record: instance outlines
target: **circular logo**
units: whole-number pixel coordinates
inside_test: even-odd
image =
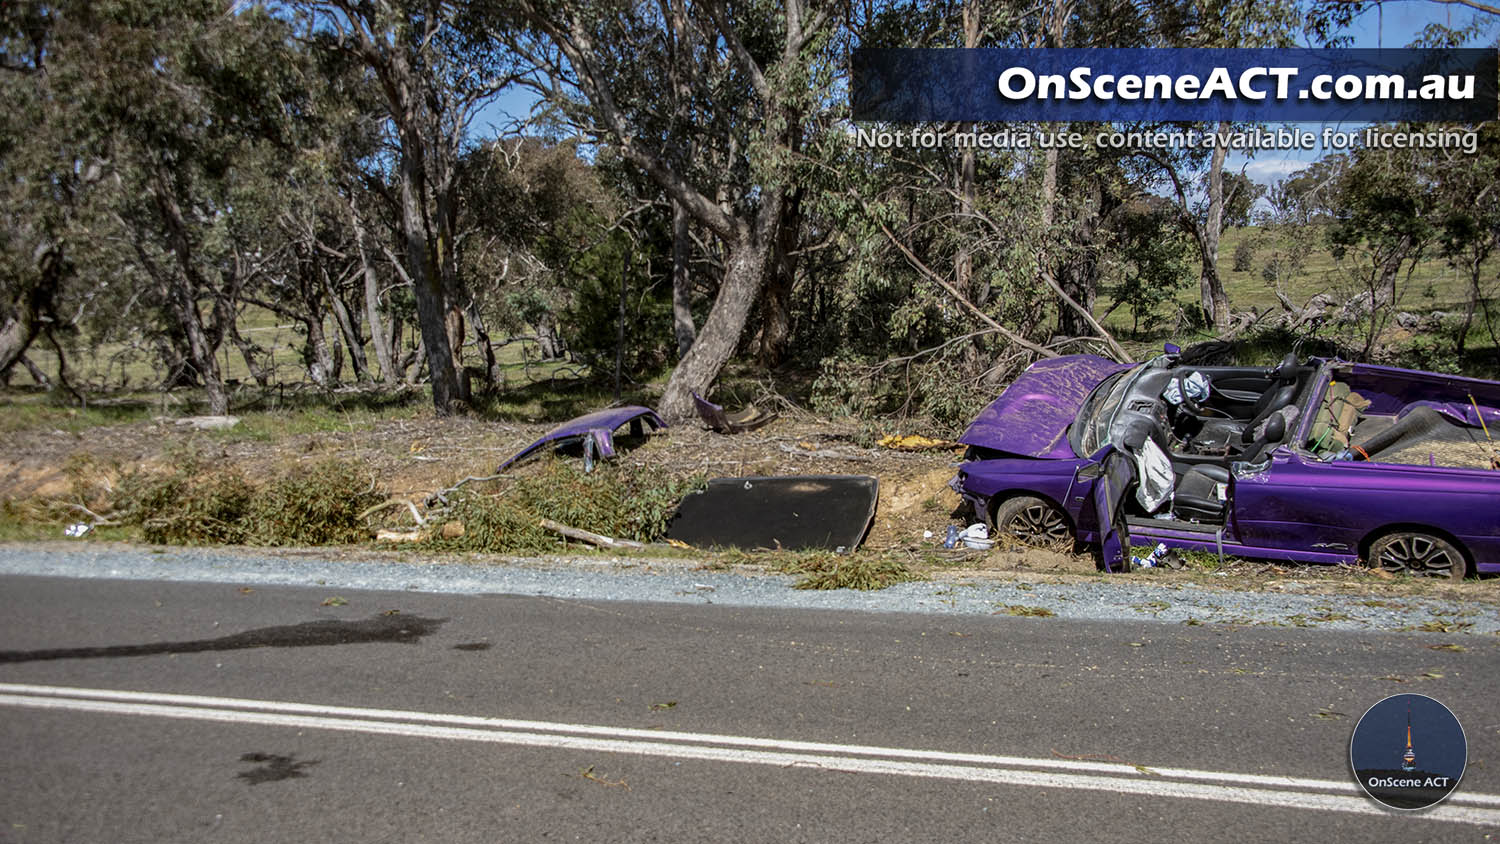
[[[1442,801],[1457,787],[1466,767],[1467,747],[1465,735],[1456,717],[1445,705],[1434,699],[1421,694],[1398,694],[1381,700],[1366,712],[1355,727],[1350,745],[1351,767],[1360,786],[1371,798],[1388,807],[1401,810],[1423,809]]]

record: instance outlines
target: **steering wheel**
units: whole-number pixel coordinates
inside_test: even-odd
[[[1188,395],[1185,383],[1186,373],[1179,371],[1174,377],[1178,387],[1178,392],[1181,398],[1179,408],[1194,416],[1206,416],[1213,417],[1222,416],[1227,417],[1228,415],[1216,409],[1204,407]]]

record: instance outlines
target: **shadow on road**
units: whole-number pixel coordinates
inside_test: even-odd
[[[0,664],[63,659],[107,658],[222,651],[264,647],[307,647],[379,642],[414,644],[441,627],[447,620],[397,614],[381,614],[369,619],[353,621],[323,620],[256,629],[213,639],[109,646],[25,651],[0,651]]]

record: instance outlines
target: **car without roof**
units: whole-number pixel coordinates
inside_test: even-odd
[[[1031,544],[1083,543],[1093,547],[1105,571],[1129,570],[1131,542],[1264,559],[1346,565],[1367,561],[1386,570],[1441,577],[1500,571],[1500,474],[1491,437],[1500,422],[1500,382],[1337,360],[1284,358],[1276,367],[1195,366],[1170,345],[1165,354],[1141,364],[1122,364],[1086,354],[1043,360],[1032,365],[974,420],[959,441],[970,447],[951,485],[997,533]]]

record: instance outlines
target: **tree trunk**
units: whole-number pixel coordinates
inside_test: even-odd
[[[159,171],[154,188],[154,200],[167,234],[168,245],[176,260],[178,272],[165,272],[169,308],[176,319],[186,341],[187,360],[205,389],[211,415],[228,414],[228,397],[216,353],[223,331],[232,318],[231,292],[210,283],[197,266],[187,224],[176,198],[171,191],[172,179]],[[213,332],[206,329],[196,298],[200,291],[211,296],[216,317]]]
[[[5,320],[0,325],[0,372],[8,372],[23,356],[35,338],[43,320],[53,308],[55,294],[60,288],[64,264],[60,250],[54,247],[45,249],[38,260],[39,272],[30,283],[23,283],[7,311]]]
[[[486,386],[491,387],[500,382],[501,376],[493,347],[492,341],[477,305],[471,300],[468,310],[470,315],[470,322],[476,347],[479,353]]]
[[[449,311],[442,279],[431,265],[427,249],[426,230],[422,208],[421,166],[410,151],[403,150],[401,164],[402,226],[405,242],[407,271],[412,283],[418,323],[429,371],[435,409],[439,415],[449,415],[457,409],[456,403],[461,401],[461,393],[450,344],[447,317]]]
[[[381,317],[379,304],[380,296],[379,278],[366,246],[366,231],[351,196],[349,200],[350,216],[354,231],[356,249],[360,262],[363,278],[365,317],[370,329],[371,342],[379,368],[382,383],[388,387],[393,387],[399,382],[400,374],[394,365],[393,332],[387,330]]]
[[[240,352],[250,374],[261,388],[267,388],[272,374],[271,367],[261,365],[259,357],[265,352],[260,347],[240,334],[237,321],[230,324],[230,340]]]
[[[1058,328],[1061,337],[1093,336],[1097,333],[1079,308],[1092,314],[1097,294],[1098,278],[1097,233],[1103,199],[1101,187],[1096,182],[1086,188],[1088,194],[1070,235],[1071,247],[1069,254],[1063,262],[1057,280],[1064,294],[1079,306],[1077,310],[1064,301],[1059,299]]]
[[[420,382],[428,358],[425,346],[425,342],[419,339],[417,347],[406,354],[403,359],[401,365],[405,380],[408,385],[414,385]]]
[[[546,361],[561,359],[564,354],[563,345],[558,335],[555,319],[549,314],[543,316],[537,323],[535,327],[538,340],[538,352],[541,360]]]
[[[958,179],[960,230],[967,230],[970,226],[968,218],[974,209],[977,156],[973,147],[965,147],[960,156]],[[990,291],[975,289],[972,280],[972,255],[969,245],[966,240],[961,246],[955,260],[956,286],[977,305],[983,307]],[[963,48],[977,48],[979,43],[981,17],[978,0],[964,0],[962,12]],[[960,132],[973,133],[975,123],[961,124]]]
[[[369,371],[362,338],[354,317],[325,275],[324,279],[331,310],[348,351],[357,382],[367,382],[373,380]]]
[[[1481,285],[1481,260],[1476,257],[1470,257],[1468,267],[1471,287],[1470,296],[1466,305],[1464,315],[1455,337],[1455,355],[1461,359],[1465,351],[1467,335],[1471,329],[1474,317],[1482,294]]]
[[[1205,317],[1219,330],[1227,328],[1229,320],[1229,306],[1227,294],[1218,271],[1218,258],[1224,212],[1223,171],[1227,150],[1225,144],[1216,144],[1212,152],[1208,189],[1209,204],[1200,244],[1202,251],[1201,259],[1200,290],[1201,304]],[[1227,134],[1230,127],[1228,123],[1220,122],[1215,129],[1219,134]]]
[[[333,355],[322,325],[321,314],[302,318],[306,334],[306,340],[302,354],[305,369],[310,380],[319,387],[328,389],[336,385],[336,379]]]
[[[718,294],[707,318],[693,345],[674,370],[665,389],[659,412],[670,421],[690,419],[695,413],[692,391],[703,395],[733,354],[765,279],[767,264],[773,249],[770,237],[780,216],[784,198],[781,189],[768,194],[759,210],[754,228],[741,234],[734,242],[727,244],[726,268]]]
[[[18,361],[25,367],[35,383],[37,385],[49,390],[53,387],[50,378],[27,356],[23,354]]]
[[[767,276],[761,311],[762,318],[758,358],[763,366],[774,367],[780,364],[784,358],[791,331],[790,303],[795,285],[798,260],[794,253],[799,239],[801,218],[800,205],[802,192],[799,187],[786,201],[774,235],[774,247],[766,268]]]
[[[205,391],[209,407],[209,413],[213,415],[224,415],[228,413],[228,398],[216,354],[205,331],[189,282],[175,274],[171,286],[171,308],[183,331],[187,342],[187,362],[197,376]]]
[[[696,334],[692,311],[692,283],[689,266],[690,250],[689,215],[680,203],[673,201],[673,230],[672,277],[674,334],[676,339],[679,359],[685,356],[693,344]]]

